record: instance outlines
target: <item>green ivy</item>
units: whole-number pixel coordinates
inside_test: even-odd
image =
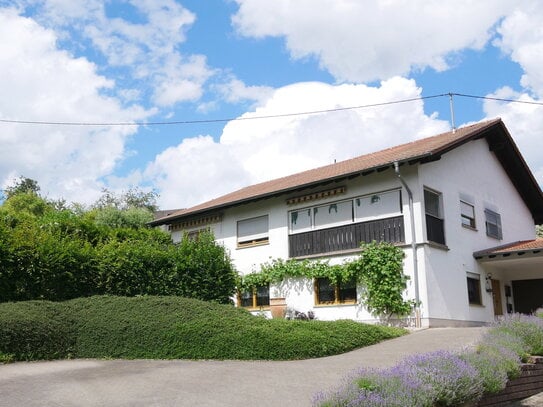
[[[404,252],[396,246],[386,243],[373,243],[362,245],[363,250],[359,258],[348,265],[353,271],[365,288],[362,294],[362,298],[370,312],[375,316],[385,316],[389,319],[392,315],[403,316],[409,314],[413,306],[413,301],[405,301],[402,293],[406,290],[409,277],[403,273],[403,264]]]
[[[365,287],[361,297],[369,311],[375,316],[384,316],[388,318],[392,315],[404,316],[409,314],[413,305],[413,301],[405,301],[402,295],[406,288],[409,277],[403,273],[403,264],[404,252],[398,247],[385,242],[373,243],[361,245],[362,253],[355,260],[347,261],[339,265],[330,265],[328,261],[319,260],[315,261],[288,259],[290,260],[275,259],[261,265],[259,271],[239,277],[238,286],[241,290],[246,290],[272,283],[279,283],[287,278],[303,277],[312,279],[319,278],[327,278],[334,284],[354,279]]]

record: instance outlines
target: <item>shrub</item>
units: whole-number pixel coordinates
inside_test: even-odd
[[[25,302],[0,304],[2,308],[0,315],[0,360],[6,361],[17,360],[31,360],[64,358],[72,356],[75,351],[76,334],[72,317],[56,304],[42,301],[29,301]]]
[[[501,347],[487,346],[476,352],[468,352],[459,356],[476,369],[480,378],[482,379],[483,388],[485,393],[497,393],[505,388],[509,378],[516,376],[520,370],[520,360],[515,353],[508,349]]]
[[[397,407],[411,406],[416,407],[445,406],[455,406],[471,400],[478,400],[483,395],[483,381],[478,375],[477,370],[454,353],[441,351],[426,354],[416,355],[404,359],[400,364],[388,369],[362,369],[353,376],[338,390],[328,394],[324,393],[318,394],[314,400],[314,404],[327,407],[338,406],[364,406]]]
[[[478,375],[478,371],[465,361],[461,359],[458,355],[447,351],[439,351],[420,355],[415,355],[407,358],[392,370],[399,375],[415,383],[417,382],[421,383],[420,390],[426,392],[435,403],[440,406],[451,406],[460,404],[470,400],[475,400],[480,398],[483,393],[483,385],[482,380]]]
[[[520,338],[527,347],[526,352],[532,355],[543,355],[543,319],[537,317],[532,315],[512,314],[505,317],[496,323],[494,327],[496,331],[509,333]]]
[[[0,359],[27,360],[72,357],[107,358],[206,359],[283,360],[300,359],[333,355],[402,335],[406,332],[401,329],[363,324],[351,321],[303,321],[271,320],[255,317],[245,310],[231,306],[178,297],[125,297],[99,296],[60,302],[35,301],[0,304]]]
[[[175,271],[171,277],[175,287],[171,294],[208,301],[212,301],[224,304],[232,303],[230,298],[234,295],[238,276],[234,268],[231,260],[225,248],[215,242],[213,234],[209,232],[199,233],[198,239],[191,239],[186,236],[170,253],[175,263]]]

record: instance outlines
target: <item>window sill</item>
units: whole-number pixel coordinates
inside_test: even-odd
[[[486,236],[492,239],[498,240],[499,241],[503,240],[503,237],[499,237],[490,235],[487,234]]]
[[[426,244],[429,246],[446,251],[448,251],[450,250],[448,246],[444,244],[442,244],[435,242],[431,241],[427,241]]]
[[[250,242],[239,244],[237,245],[236,250],[240,249],[244,249],[254,247],[269,245],[269,240],[264,241]]]
[[[473,303],[469,303],[470,308],[471,307],[480,308],[486,308],[483,304]]]
[[[353,302],[334,303],[319,303],[315,304],[315,308],[321,308],[334,307],[338,307],[353,306],[357,305],[357,302],[355,301],[351,301]]]
[[[271,309],[269,305],[265,306],[257,307],[246,307],[242,306],[238,307],[241,308],[251,312],[270,311],[270,309]]]
[[[461,224],[461,225],[463,228],[477,232],[479,230],[475,227],[474,227],[467,225]]]

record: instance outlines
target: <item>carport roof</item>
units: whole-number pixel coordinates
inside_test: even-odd
[[[543,238],[536,238],[538,239],[519,241],[499,246],[479,251],[472,253],[477,260],[485,258],[490,259],[502,257],[509,257],[513,255],[521,256],[528,253],[543,256]]]

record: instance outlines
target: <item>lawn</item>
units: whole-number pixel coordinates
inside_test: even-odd
[[[306,321],[272,320],[254,316],[245,310],[226,305],[222,305],[179,297],[128,297],[98,296],[61,302],[33,301],[0,304],[0,361],[75,358],[111,358],[196,359],[289,360],[321,357],[338,354],[400,336],[407,332],[402,329],[364,324],[352,321]]]

